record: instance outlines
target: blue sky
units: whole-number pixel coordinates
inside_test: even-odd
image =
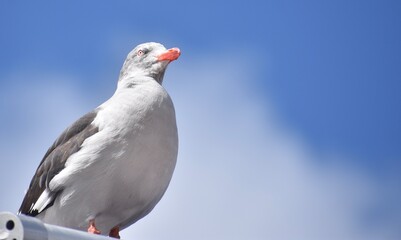
[[[175,176],[165,197],[149,216],[123,232],[123,236],[147,239],[169,236],[180,239],[191,237],[197,239],[399,239],[401,235],[400,183],[401,165],[401,67],[401,4],[396,1],[223,1],[191,3],[187,1],[138,2],[124,1],[76,1],[62,2],[54,1],[28,2],[2,0],[0,4],[0,95],[1,123],[1,167],[8,170],[1,176],[0,191],[10,191],[10,199],[0,199],[0,210],[16,211],[31,177],[43,154],[62,130],[79,116],[100,104],[113,93],[120,68],[128,52],[137,44],[148,41],[158,41],[169,47],[178,47],[183,51],[180,59],[169,66],[165,79],[165,86],[175,102],[180,133],[180,154]],[[11,189],[6,183],[14,171],[21,175]]]

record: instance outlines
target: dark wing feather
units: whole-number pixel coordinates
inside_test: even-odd
[[[20,213],[28,215],[35,216],[40,213],[31,209],[45,189],[48,188],[48,185],[52,178],[56,175],[65,167],[65,163],[69,157],[80,149],[83,142],[87,138],[98,132],[98,128],[92,124],[91,124],[97,115],[97,111],[92,111],[83,116],[75,122],[62,133],[48,150],[44,156],[36,171],[36,172],[31,181],[30,185],[19,210]],[[52,193],[56,196],[61,190],[57,190],[59,191]],[[54,203],[52,203],[47,206],[49,207]]]

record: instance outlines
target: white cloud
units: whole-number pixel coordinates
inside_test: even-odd
[[[58,74],[44,74],[32,73],[30,74],[18,74],[2,77],[7,80],[1,84],[1,102],[0,107],[3,114],[0,121],[0,129],[2,133],[0,140],[1,163],[0,188],[1,192],[7,192],[7,197],[0,198],[0,211],[5,210],[15,212],[17,211],[27,188],[36,168],[47,149],[61,132],[78,117],[90,109],[88,101],[72,83],[78,79]]]
[[[258,96],[253,93],[255,89],[251,86],[254,69],[238,57],[227,56],[219,58],[195,60],[189,59],[185,62],[179,62],[173,72],[168,73],[165,81],[176,104],[180,133],[180,151],[176,174],[165,198],[151,215],[127,230],[125,234],[126,238],[151,239],[284,239],[380,239],[384,236],[394,236],[386,239],[397,239],[401,233],[393,226],[381,226],[377,225],[373,228],[366,227],[364,213],[376,203],[376,194],[380,194],[378,184],[365,173],[351,165],[344,165],[348,161],[331,156],[320,156],[301,138],[293,134],[281,123],[272,106],[267,104]],[[335,158],[329,162],[319,158]]]
[[[184,56],[178,63],[173,63],[165,77],[165,84],[175,102],[180,134],[180,144],[179,159],[173,180],[164,198],[151,214],[121,233],[124,239],[276,239],[284,240],[343,239],[399,239],[401,234],[396,222],[376,222],[374,226],[367,226],[366,211],[376,204],[385,204],[387,200],[383,200],[390,189],[381,190],[382,184],[354,166],[346,165],[346,161],[320,161],[320,158],[340,158],[331,156],[321,156],[300,137],[284,126],[275,114],[272,104],[268,105],[261,97],[255,94],[252,85],[255,70],[242,59],[232,56],[213,57],[214,63],[207,58],[194,60]],[[0,189],[8,189],[7,180],[16,177],[12,172],[21,171],[23,176],[13,188],[12,196],[1,202],[1,207],[14,208],[27,184],[42,155],[60,131],[88,109],[88,99],[79,92],[68,77],[65,81],[58,81],[58,86],[50,87],[47,80],[22,92],[17,88],[11,88],[4,97],[12,99],[13,109],[5,105],[0,107],[10,110],[9,115],[26,117],[17,121],[22,124],[30,124],[5,146],[6,139],[2,139],[2,152],[6,159],[14,158],[16,162],[8,161],[1,164],[11,170],[1,176]],[[400,220],[400,209],[394,214],[395,220]],[[22,115],[28,107],[30,111],[30,116]],[[392,199],[400,199],[396,193]],[[382,194],[382,199],[377,198],[377,194]],[[30,166],[22,167],[27,161]]]

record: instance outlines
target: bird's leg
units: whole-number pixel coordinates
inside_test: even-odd
[[[116,226],[112,228],[109,233],[109,236],[115,238],[120,239],[119,230],[120,230],[119,226]]]
[[[102,233],[96,228],[95,224],[95,220],[93,219],[91,220],[89,220],[89,226],[87,231],[89,232],[87,233],[100,234]]]

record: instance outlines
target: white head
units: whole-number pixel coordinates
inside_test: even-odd
[[[153,42],[147,42],[139,45],[132,50],[128,55],[120,72],[119,82],[129,78],[136,77],[150,77],[152,78],[161,84],[163,79],[164,73],[168,64],[173,61],[177,59],[180,55],[180,50],[177,48],[172,48],[167,50],[162,44]]]

